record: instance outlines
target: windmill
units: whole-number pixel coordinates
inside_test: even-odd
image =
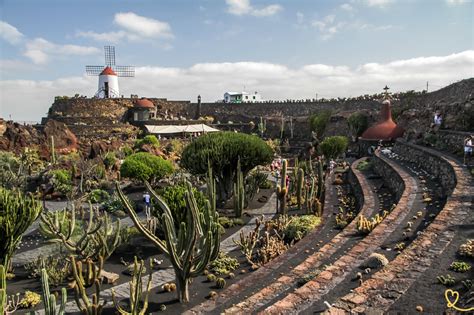
[[[105,66],[86,66],[86,71],[87,75],[94,76],[99,76],[98,90],[95,95],[95,97],[100,98],[115,98],[120,97],[118,81],[118,77],[135,77],[135,66],[115,66],[115,46],[104,46],[105,56]]]

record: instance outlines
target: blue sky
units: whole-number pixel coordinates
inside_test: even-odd
[[[0,0],[0,83],[1,117],[23,120],[36,120],[45,113],[55,95],[94,94],[97,78],[84,76],[85,64],[103,65],[103,45],[116,45],[117,65],[137,65],[137,78],[120,80],[122,94],[135,94],[176,99],[193,99],[200,93],[205,101],[220,99],[226,90],[257,89],[266,99],[306,98],[315,96],[347,96],[379,91],[382,85],[389,84],[396,90],[421,89],[429,80],[434,88],[474,75],[474,2],[467,0],[322,0],[290,1],[224,0],[166,1],[118,0]],[[12,107],[19,92],[29,104]]]

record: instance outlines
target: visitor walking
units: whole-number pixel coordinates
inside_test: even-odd
[[[464,166],[466,166],[470,165],[470,162],[474,146],[473,143],[474,136],[472,135],[471,135],[464,139]]]
[[[151,198],[147,190],[143,195],[143,201],[145,205],[145,211],[147,219],[149,219],[151,216],[150,210],[151,206]]]

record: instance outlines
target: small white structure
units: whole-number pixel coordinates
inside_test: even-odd
[[[250,94],[246,92],[226,92],[224,95],[224,102],[227,103],[253,103],[262,101],[261,95],[256,92],[253,93],[255,94]]]
[[[194,124],[192,125],[145,125],[146,130],[149,134],[162,135],[176,135],[183,134],[181,135],[192,134],[199,135],[210,132],[219,132],[220,130],[211,127],[204,124]]]
[[[99,77],[98,90],[96,96],[100,98],[116,98],[120,97],[118,81],[118,77],[111,67],[107,66],[100,74]]]

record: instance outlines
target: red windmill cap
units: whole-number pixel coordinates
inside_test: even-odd
[[[103,71],[99,74],[102,75],[112,75],[117,76],[117,75],[113,70],[111,67],[107,66],[108,67],[105,67]]]

